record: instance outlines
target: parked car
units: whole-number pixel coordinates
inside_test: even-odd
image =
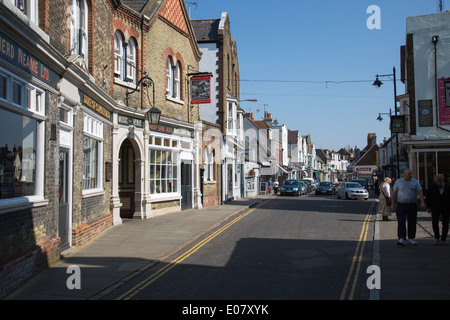
[[[311,192],[313,189],[311,182],[311,181],[303,179],[299,181],[303,183],[306,185],[307,189],[307,193]]]
[[[289,179],[284,181],[280,189],[280,194],[281,196],[289,194],[293,194],[299,196],[302,194],[302,190],[303,184],[301,184],[299,180],[293,179]]]
[[[345,197],[347,199],[362,199],[366,200],[369,198],[369,194],[367,190],[362,187],[359,183],[353,182],[341,182],[337,190],[337,198],[340,199],[341,197]]]
[[[316,181],[312,178],[304,178],[300,181],[306,181],[310,183],[311,187],[311,191],[314,191],[316,187]]]
[[[364,189],[368,190],[368,187],[367,180],[363,179],[353,179],[351,182],[359,183]]]
[[[315,191],[316,196],[317,195],[324,194],[330,194],[330,196],[333,192],[333,185],[332,183],[328,181],[324,181],[319,183]]]

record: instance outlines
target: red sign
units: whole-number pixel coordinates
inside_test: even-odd
[[[450,78],[442,78],[438,80],[439,107],[439,125],[450,125]]]

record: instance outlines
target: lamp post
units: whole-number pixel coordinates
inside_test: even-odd
[[[128,107],[129,99],[129,95],[130,95],[137,91],[141,85],[141,83],[143,88],[146,88],[151,86],[153,91],[153,103],[150,103],[150,99],[149,101],[150,105],[154,105],[151,109],[147,111],[146,115],[148,118],[150,124],[158,124],[160,119],[161,111],[157,108],[154,106],[155,100],[155,88],[153,80],[145,73],[144,77],[142,77],[136,85],[135,89],[131,91],[126,90],[126,104]]]
[[[376,78],[376,79],[372,85],[378,88],[382,86],[383,84],[379,79],[379,77],[393,77],[394,91],[394,113],[396,117],[397,115],[397,102],[396,81],[396,70],[394,66],[393,69],[393,74],[378,75],[377,73]],[[400,178],[399,158],[398,137],[398,132],[396,135],[396,159],[397,157],[396,176],[398,178]],[[378,117],[377,120],[382,121],[381,112]],[[391,132],[391,138],[392,136],[392,127],[390,128]]]

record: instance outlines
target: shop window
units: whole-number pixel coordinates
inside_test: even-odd
[[[177,193],[178,178],[177,157],[177,152],[170,150],[166,150],[150,149],[150,193],[152,194]]]
[[[103,153],[103,123],[100,121],[88,115],[84,115],[83,156],[83,170],[82,185],[83,191],[89,190],[94,191],[102,188],[102,173]]]
[[[45,92],[6,72],[0,71],[0,199],[15,198],[33,196],[43,197],[44,151],[43,153],[45,134],[45,107],[44,103]],[[36,99],[36,92],[39,97],[38,106],[29,99]]]

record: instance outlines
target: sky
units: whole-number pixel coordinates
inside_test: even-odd
[[[272,114],[272,118],[285,125],[290,130],[299,130],[301,135],[309,134],[316,147],[338,151],[341,147],[364,148],[367,144],[367,134],[376,132],[378,145],[390,137],[388,114],[390,109],[394,110],[394,80],[392,76],[394,66],[396,70],[397,95],[405,94],[405,86],[400,80],[400,48],[406,42],[406,17],[439,13],[439,0],[340,0],[307,1],[303,0],[185,0],[192,19],[205,19],[220,18],[223,11],[229,14],[231,33],[237,43],[240,78],[240,100],[257,98],[258,102],[241,102],[241,108],[254,114],[255,121],[262,119],[265,111]],[[377,89],[372,85],[378,73],[386,76],[380,78],[384,85]],[[367,9],[374,5],[379,8],[379,13]],[[368,21],[371,26],[378,22],[380,28],[368,28]],[[444,0],[443,11],[450,9],[450,2],[447,6]],[[384,120],[380,122],[376,120],[380,112]]]

